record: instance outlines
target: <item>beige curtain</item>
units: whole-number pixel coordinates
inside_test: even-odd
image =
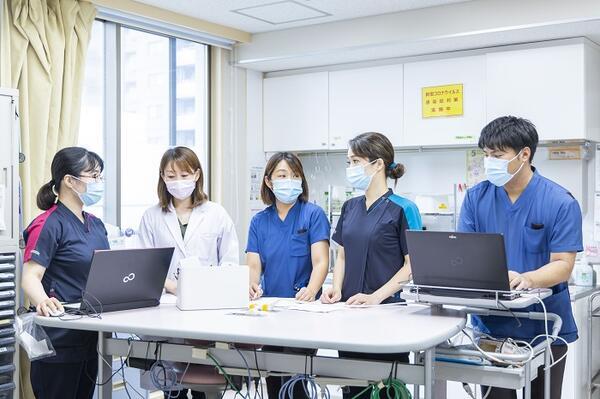
[[[38,188],[50,179],[50,164],[55,153],[60,149],[77,143],[81,96],[86,54],[96,10],[90,2],[72,0],[3,0],[4,10],[0,34],[0,47],[1,63],[0,86],[17,88],[20,94],[21,148],[27,159],[19,168],[23,187],[23,214],[26,225],[38,214],[35,198]],[[27,359],[21,356],[21,398],[33,398],[29,381],[29,369]]]
[[[21,146],[26,158],[20,169],[23,188],[23,212],[26,224],[39,212],[34,202],[38,188],[49,180],[51,160],[56,151],[64,147],[76,144],[78,131],[81,95],[86,55],[96,8],[89,2],[70,0],[3,0],[5,8],[4,20],[2,24],[2,49],[8,53],[2,52],[3,65],[10,64],[10,70],[1,72],[4,80],[0,85],[18,88],[20,93]]]

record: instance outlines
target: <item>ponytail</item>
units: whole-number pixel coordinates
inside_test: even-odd
[[[55,183],[52,179],[51,181],[45,184],[39,189],[36,200],[38,208],[42,210],[47,210],[51,208],[57,201],[58,197],[54,190]]]
[[[392,162],[389,166],[386,172],[386,176],[396,180],[400,178],[404,175],[405,171],[405,167],[403,164],[399,163]]]

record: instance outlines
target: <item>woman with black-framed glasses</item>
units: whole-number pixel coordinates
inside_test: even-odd
[[[103,162],[99,155],[79,147],[68,147],[59,151],[54,157],[51,167],[52,179],[38,190],[37,205],[44,212],[33,220],[24,233],[26,244],[21,286],[38,313],[45,316],[59,315],[64,312],[61,302],[79,302],[86,284],[94,251],[109,249],[106,228],[101,220],[83,210],[83,206],[92,206],[103,197],[104,185],[102,176]],[[35,361],[31,363],[31,382],[36,399],[55,398],[93,398],[98,364],[97,350],[97,333],[59,328],[44,328],[57,352],[55,356]]]

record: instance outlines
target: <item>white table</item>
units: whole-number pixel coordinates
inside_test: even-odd
[[[273,311],[264,316],[248,316],[232,315],[233,310],[191,311],[180,311],[172,304],[163,304],[158,307],[103,314],[101,319],[85,318],[67,321],[56,318],[37,317],[36,322],[42,326],[94,331],[100,332],[100,354],[110,362],[111,355],[125,355],[129,350],[132,357],[148,357],[148,353],[153,354],[155,346],[149,348],[146,342],[130,342],[111,338],[106,333],[118,332],[122,333],[223,342],[374,353],[425,352],[424,364],[398,365],[398,375],[407,383],[424,386],[425,398],[432,398],[434,353],[437,345],[458,333],[466,324],[466,314],[457,310],[432,308],[420,305],[398,306],[385,305],[360,309],[350,308],[329,313],[313,313],[289,310]],[[320,376],[378,381],[387,377],[391,368],[389,362],[314,357],[311,362],[313,374]],[[264,370],[297,373],[304,372],[305,356],[260,352],[259,368]],[[210,360],[198,355],[193,346],[180,344],[162,344],[163,360],[169,360],[205,364],[212,364]],[[237,352],[219,347],[209,349],[225,367],[244,367]],[[106,381],[112,372],[100,358],[99,381]],[[111,398],[112,392],[110,383],[99,388],[100,398]]]

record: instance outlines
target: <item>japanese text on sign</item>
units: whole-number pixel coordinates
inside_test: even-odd
[[[425,87],[422,88],[422,114],[423,118],[463,115],[463,84],[453,84],[452,85]]]

